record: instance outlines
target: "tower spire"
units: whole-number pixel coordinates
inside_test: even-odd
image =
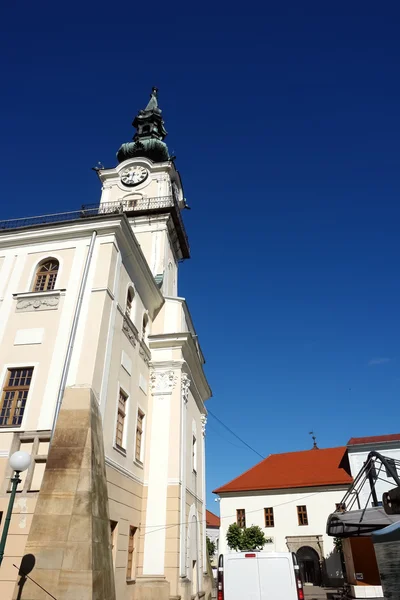
[[[169,160],[169,154],[167,146],[163,141],[167,134],[162,116],[162,112],[158,105],[158,88],[153,87],[150,95],[150,99],[145,109],[140,110],[132,123],[133,127],[137,130],[133,138],[133,142],[123,143],[117,153],[117,158],[119,162],[135,157],[146,157],[150,159],[154,162],[163,162]]]
[[[150,95],[150,99],[145,109],[145,111],[154,110],[154,109],[158,109],[158,99],[157,101],[158,88],[153,86],[152,91]]]

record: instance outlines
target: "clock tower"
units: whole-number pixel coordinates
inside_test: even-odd
[[[0,512],[7,511],[11,470],[7,457],[21,449],[32,454],[31,464],[18,491],[18,510],[13,512],[0,580],[0,599],[10,600],[19,594],[13,583],[19,572],[11,566],[28,552],[36,556],[36,569],[31,576],[60,599],[67,587],[71,597],[128,600],[201,600],[211,594],[211,579],[207,571],[205,483],[205,454],[206,400],[212,395],[204,370],[204,359],[186,300],[178,295],[178,264],[191,255],[182,216],[186,207],[181,179],[165,142],[167,133],[157,99],[157,88],[153,88],[147,106],[133,119],[134,138],[119,148],[115,167],[96,169],[102,186],[100,203],[93,207],[83,206],[75,211],[2,221],[0,231]],[[28,581],[22,597],[32,597]]]
[[[205,434],[206,410],[203,402],[212,394],[203,370],[204,359],[185,299],[178,296],[178,262],[190,257],[189,244],[181,213],[187,208],[180,175],[165,142],[167,133],[158,103],[157,88],[153,88],[147,106],[139,111],[132,124],[136,131],[131,142],[122,144],[117,153],[118,166],[97,171],[103,186],[98,214],[124,213],[150,269],[152,275],[163,297],[163,306],[153,320],[147,324],[146,344],[149,350],[150,384],[151,394],[148,425],[150,439],[144,473],[145,488],[139,554],[136,586],[138,598],[145,597],[145,587],[165,585],[160,600],[178,596],[186,600],[201,594],[207,579],[205,519]]]
[[[162,112],[158,105],[157,94],[158,90],[154,86],[146,108],[139,111],[132,124],[137,130],[131,142],[123,143],[117,152],[118,166],[112,169],[99,170],[98,174],[102,184],[102,192],[99,213],[125,212],[153,274],[165,296],[177,296],[177,262],[190,257],[189,245],[181,213],[186,206],[181,179],[164,140],[167,134],[162,116]]]

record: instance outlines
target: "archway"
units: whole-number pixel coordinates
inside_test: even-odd
[[[187,577],[191,582],[192,596],[196,595],[202,588],[202,582],[201,578],[202,568],[200,545],[201,536],[200,535],[200,529],[197,511],[195,506],[193,503],[190,509],[188,520],[187,535],[186,569]]]
[[[302,546],[296,553],[302,579],[304,583],[319,586],[321,583],[321,573],[319,557],[317,552],[312,548],[308,546]]]

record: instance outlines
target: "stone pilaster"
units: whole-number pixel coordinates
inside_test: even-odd
[[[25,550],[25,555],[33,555],[34,568],[28,576],[58,600],[115,600],[114,570],[112,560],[110,528],[102,426],[98,402],[90,388],[73,387],[66,390],[47,461],[46,467]],[[13,596],[19,600],[41,600],[47,595],[30,579],[21,579],[17,585]]]

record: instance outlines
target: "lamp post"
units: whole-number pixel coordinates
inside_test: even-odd
[[[31,456],[27,453],[23,451],[17,451],[11,455],[9,461],[10,465],[14,471],[14,477],[11,478],[12,485],[10,498],[4,525],[4,527],[0,543],[0,567],[4,556],[5,547],[12,513],[17,487],[21,480],[19,477],[20,473],[26,470],[29,466],[31,462]]]

